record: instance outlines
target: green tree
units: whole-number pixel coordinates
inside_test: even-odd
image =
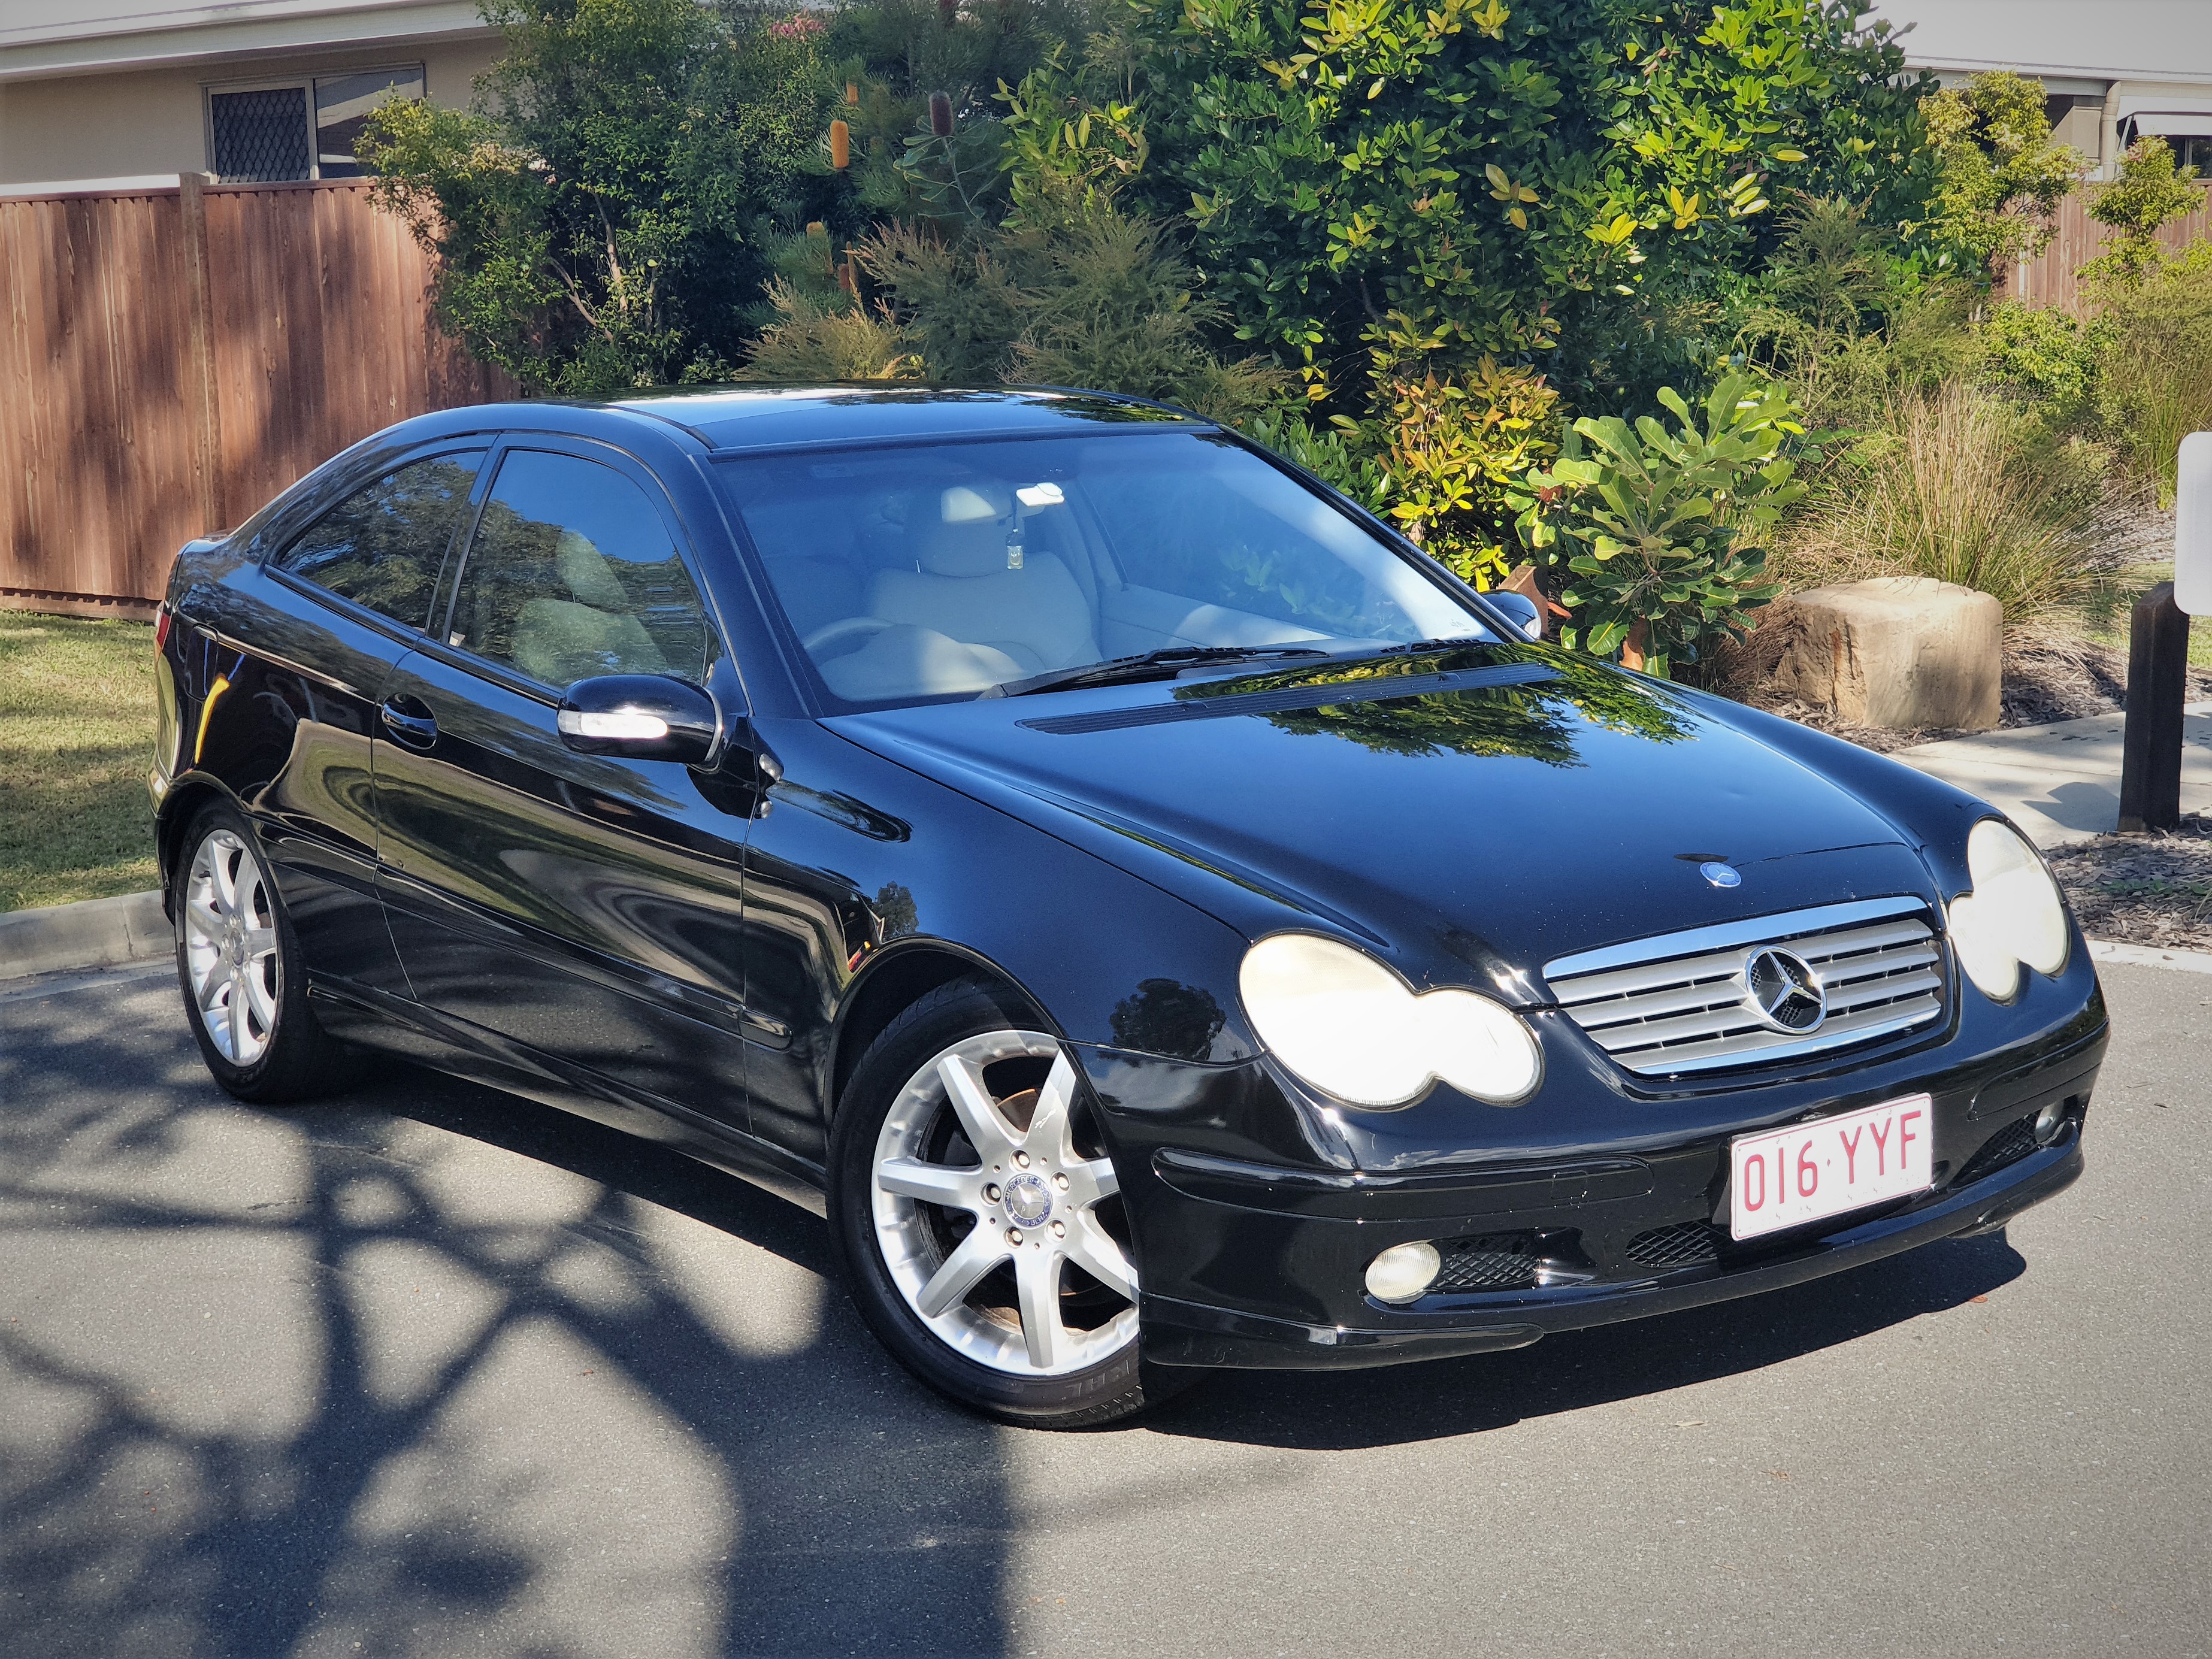
[[[2136,285],[2166,257],[2157,235],[2166,225],[2193,210],[2203,196],[2197,185],[2197,169],[2179,165],[2168,141],[2161,136],[2139,137],[2121,157],[2118,178],[2098,189],[2087,210],[2090,216],[2116,232],[2102,254],[2085,265],[2080,274],[2092,283],[2127,287]]]
[[[2080,176],[2087,161],[2078,152],[2051,142],[2042,82],[2008,72],[1984,72],[1929,98],[1923,107],[1929,138],[1938,161],[1940,184],[1934,203],[1939,232],[1970,249],[1986,264],[1999,265],[2039,249],[2051,234],[2052,215]]]
[[[436,303],[441,321],[476,352],[536,391],[573,395],[721,374],[742,352],[778,238],[832,200],[835,188],[818,152],[836,86],[819,52],[820,26],[807,16],[779,18],[732,3],[711,9],[690,0],[485,0],[483,15],[506,33],[507,53],[479,83],[477,108],[466,113],[426,104],[390,103],[372,116],[360,148],[383,207],[403,215],[437,261]]]

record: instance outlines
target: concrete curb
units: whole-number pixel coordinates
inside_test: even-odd
[[[173,936],[158,892],[149,892],[0,914],[0,982],[63,970],[94,969],[167,955],[173,949]]]
[[[2090,939],[2089,944],[2094,960],[2155,967],[2212,975],[2212,953],[2199,951],[2144,946],[2120,942]]]

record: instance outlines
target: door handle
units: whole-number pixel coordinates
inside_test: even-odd
[[[386,701],[380,710],[382,723],[393,739],[414,750],[427,750],[434,746],[439,735],[436,721],[426,706],[412,697],[397,697]]]

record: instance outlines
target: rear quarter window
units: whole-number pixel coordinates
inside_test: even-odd
[[[412,629],[424,628],[442,564],[455,536],[464,527],[483,450],[453,453],[410,463],[380,477],[331,507],[270,562],[276,568]]]

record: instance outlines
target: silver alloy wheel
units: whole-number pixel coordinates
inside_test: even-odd
[[[886,1115],[873,1155],[872,1212],[878,1243],[891,1276],[910,1307],[939,1337],[963,1356],[998,1370],[1029,1378],[1066,1375],[1099,1364],[1136,1339],[1137,1273],[1126,1251],[1103,1223],[1097,1207],[1119,1191],[1110,1160],[1085,1155],[1076,1144],[1076,1070],[1054,1038],[1034,1031],[996,1031],[972,1036],[948,1048],[915,1073]],[[987,1068],[1020,1060],[1050,1061],[1041,1085],[999,1097],[984,1080]],[[1011,1266],[1014,1299],[993,1304],[994,1272]],[[949,1160],[973,1149],[974,1164]],[[1067,1279],[1072,1266],[1090,1282]]]
[[[220,1054],[241,1068],[254,1064],[267,1051],[274,1030],[281,985],[273,903],[258,862],[236,834],[219,828],[203,839],[194,855],[183,899],[186,967],[192,996],[208,1034]]]

